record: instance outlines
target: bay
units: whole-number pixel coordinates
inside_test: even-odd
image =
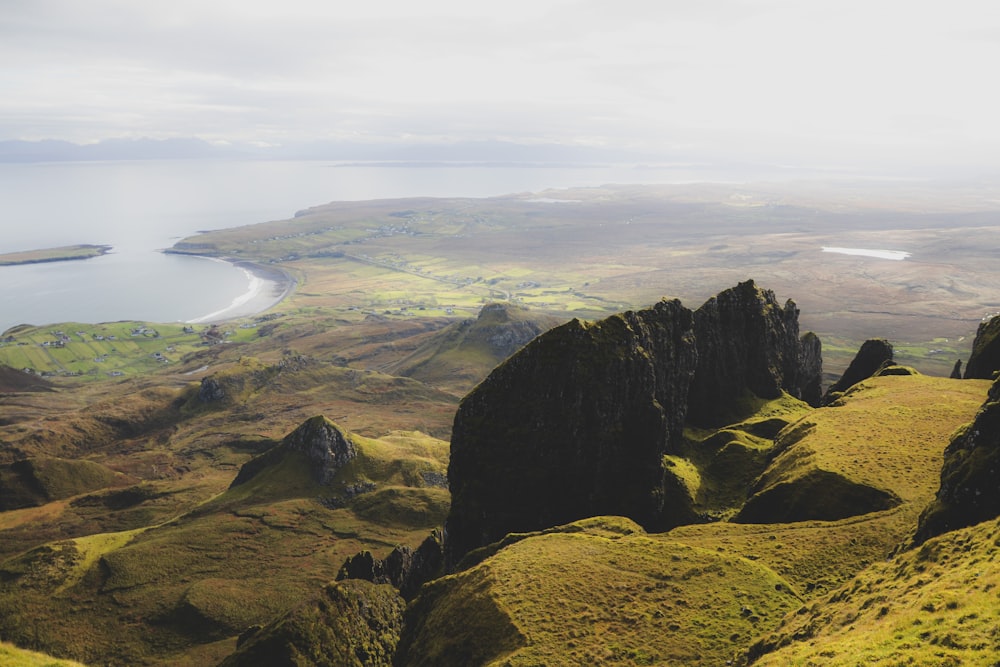
[[[177,160],[22,164],[0,164],[0,253],[87,243],[112,245],[112,253],[93,259],[0,268],[0,332],[23,322],[38,325],[72,321],[92,323],[133,319],[158,322],[193,321],[224,312],[253,289],[254,277],[234,265],[159,252],[178,240],[202,230],[218,229],[292,217],[297,210],[334,201],[408,197],[479,197],[613,183],[672,183],[702,180],[734,180],[732,175],[700,171],[686,166],[638,167],[626,165],[577,166],[357,165],[318,161]]]

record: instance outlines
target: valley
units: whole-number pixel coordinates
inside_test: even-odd
[[[1000,275],[993,268],[1000,217],[988,188],[931,192],[915,183],[803,185],[604,186],[476,199],[414,199],[337,202],[308,209],[291,219],[211,232],[180,240],[170,251],[259,264],[295,278],[295,290],[266,312],[214,323],[62,323],[15,327],[0,337],[0,380],[0,640],[88,665],[253,665],[277,655],[276,664],[387,664],[395,651],[397,664],[815,664],[849,664],[860,640],[879,665],[917,655],[919,664],[978,664],[1000,646],[986,628],[997,614],[990,574],[967,601],[957,598],[963,571],[996,561],[991,523],[931,537],[924,548],[904,549],[938,490],[945,449],[988,401],[989,379],[948,379],[956,360],[968,361],[981,321],[1000,310]],[[742,374],[691,395],[724,397],[698,405],[685,388],[663,390],[657,354],[680,364],[681,329],[667,335],[635,313],[675,298],[693,311],[735,284],[748,298],[746,332],[758,332],[755,318],[789,327],[733,357],[775,344],[777,396],[746,393]],[[464,503],[492,483],[460,471],[493,469],[502,485],[494,513],[531,505],[541,479],[552,522],[506,528],[479,544],[479,533],[406,600],[382,579],[337,581],[347,558],[365,553],[386,560],[400,544],[415,553],[435,533],[440,557],[450,558],[435,532],[464,515],[453,504],[459,479]],[[799,329],[819,335],[823,367],[808,366],[827,387],[843,373],[865,339],[887,338],[894,349],[894,362],[823,407],[809,402],[803,379],[784,381],[793,363],[775,340],[798,340]],[[650,464],[670,514],[655,514],[646,495],[622,501],[622,489],[646,483]],[[574,455],[530,458],[534,432]],[[542,336],[578,353],[518,353]],[[909,252],[904,259],[826,252],[824,247]],[[671,437],[645,442],[659,427],[647,405],[663,407]],[[587,480],[596,484],[587,505],[565,500]],[[481,412],[455,417],[472,395],[486,396]],[[722,327],[722,343],[698,356],[725,355],[734,335]],[[523,386],[515,373],[533,358],[543,360]],[[456,468],[456,427],[470,443]],[[621,463],[643,442],[643,466]],[[922,615],[893,603],[896,596],[928,609]],[[620,464],[624,472],[611,483],[593,481]],[[592,471],[587,446],[603,463]],[[360,605],[372,619],[351,616]]]

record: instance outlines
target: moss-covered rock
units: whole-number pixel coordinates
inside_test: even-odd
[[[791,301],[780,307],[773,293],[747,281],[712,298],[694,314],[674,299],[589,324],[576,320],[544,333],[500,366],[463,400],[455,417],[449,471],[453,505],[447,523],[446,560],[453,566],[467,551],[499,540],[508,532],[531,532],[596,514],[626,515],[652,531],[707,519],[693,508],[698,483],[680,460],[685,421],[711,427],[747,418],[768,401],[788,395],[818,403],[821,368],[820,341],[814,334],[799,338],[798,309]]]
[[[793,300],[779,306],[773,291],[759,288],[751,279],[710,298],[694,314],[698,360],[697,371],[690,390],[687,417],[690,422],[704,427],[716,427],[742,419],[741,405],[747,392],[759,398],[772,399],[779,397],[783,391],[814,405],[819,405],[821,374],[821,344],[816,335],[799,336],[798,309]]]
[[[257,667],[261,665],[272,667],[374,667],[391,665],[400,633],[405,602],[391,586],[374,584],[361,580],[348,580],[328,585],[319,597],[301,605],[260,630],[244,635],[236,652],[221,663],[220,667]]]
[[[357,455],[353,441],[332,421],[321,415],[309,419],[286,437],[279,446],[253,459],[243,466],[230,487],[236,487],[249,481],[260,472],[278,463],[290,453],[294,452],[303,455],[311,468],[313,477],[318,484],[329,484],[338,471]]]
[[[463,320],[450,325],[434,335],[404,359],[389,366],[386,370],[395,375],[410,377],[437,386],[447,387],[462,395],[489,374],[491,370],[541,333],[561,324],[564,320],[509,303],[491,303],[483,306],[477,318]]]
[[[592,324],[575,320],[541,335],[499,367],[463,400],[455,417],[448,473],[453,504],[447,522],[446,558],[453,565],[469,550],[498,540],[508,533],[537,530],[590,516],[612,514],[628,516],[653,529],[677,524],[673,508],[664,506],[664,455],[681,436],[688,388],[696,363],[691,312],[677,301],[663,301],[644,311],[630,311]]]
[[[964,377],[968,379],[992,379],[994,373],[1000,370],[1000,316],[996,316],[988,320],[980,323],[974,340],[971,354],[966,366]]]

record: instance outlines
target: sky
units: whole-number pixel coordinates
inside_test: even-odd
[[[278,0],[0,0],[0,139],[60,139],[83,143],[118,137],[197,137],[208,141],[285,145],[302,141],[403,142],[505,141],[605,147],[680,156],[834,164],[867,159],[901,163],[927,161],[943,165],[1000,163],[1000,91],[995,70],[1000,63],[1000,3],[990,0],[517,0],[478,2],[474,0]]]

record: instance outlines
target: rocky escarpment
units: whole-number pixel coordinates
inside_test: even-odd
[[[399,591],[401,596],[408,601],[413,599],[423,584],[441,575],[443,563],[443,550],[442,537],[439,531],[435,531],[415,550],[405,545],[396,547],[383,559],[376,558],[370,551],[363,551],[347,559],[337,576],[338,581],[346,579],[362,579],[377,584],[390,584]]]
[[[875,375],[883,365],[893,361],[893,348],[890,342],[884,339],[870,339],[864,342],[844,373],[834,384],[830,386],[823,398],[823,403],[828,404],[834,401],[845,391],[856,384]]]
[[[593,324],[575,320],[544,333],[504,363],[463,400],[455,417],[449,471],[452,506],[446,527],[446,559],[454,563],[469,550],[493,542],[508,533],[536,530],[590,516],[609,514],[629,516],[648,526],[664,527],[672,523],[663,503],[664,474],[663,455],[680,437],[685,415],[687,391],[697,363],[691,312],[675,301],[662,301],[649,309],[617,315]]]
[[[990,388],[987,399],[977,414],[973,422],[958,433],[946,449],[941,474],[941,483],[935,499],[922,514],[914,541],[917,545],[932,537],[1000,516],[1000,405],[1000,378]]]
[[[1000,315],[980,323],[975,337],[971,354],[966,366],[964,377],[968,379],[992,379],[994,373],[1000,369]]]
[[[247,482],[263,470],[277,463],[290,452],[297,452],[303,455],[308,463],[314,480],[319,484],[326,485],[332,481],[337,471],[357,456],[354,444],[332,421],[321,415],[310,418],[282,440],[280,445],[244,464],[230,487],[236,487]]]
[[[800,339],[798,321],[799,310],[791,299],[780,307],[772,291],[759,289],[751,279],[710,299],[694,313],[698,358],[697,372],[690,390],[687,419],[700,426],[720,426],[739,418],[740,403],[748,391],[759,398],[777,398],[784,391],[813,405],[819,405],[822,363],[820,340],[812,333]]]
[[[818,402],[821,365],[819,341],[815,336],[798,337],[798,310],[792,301],[779,307],[772,293],[748,281],[711,299],[696,314],[675,301],[662,301],[650,309],[620,314],[590,325],[576,320],[541,335],[502,365],[464,399],[455,417],[449,471],[452,505],[447,523],[446,560],[452,566],[469,550],[494,542],[508,533],[533,531],[601,514],[626,516],[654,531],[697,520],[690,497],[663,457],[678,452],[686,419],[705,425],[735,418],[759,399],[776,398],[784,392]]]

